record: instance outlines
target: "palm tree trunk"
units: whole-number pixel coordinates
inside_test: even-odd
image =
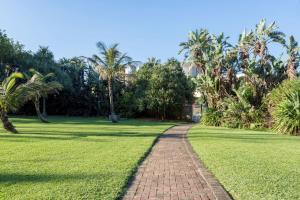
[[[43,111],[42,115],[45,117],[47,117],[46,104],[46,97],[42,97],[43,103]]]
[[[44,117],[40,111],[40,105],[39,98],[35,98],[34,103],[34,104],[38,118],[42,121],[40,122],[47,123],[48,123],[48,120]]]
[[[3,124],[3,128],[10,132],[14,133],[18,133],[18,132],[13,125],[9,120],[7,115],[6,112],[2,111],[0,111],[0,117]]]
[[[289,79],[295,79],[297,77],[297,73],[296,70],[295,65],[292,60],[292,58],[289,58],[288,63],[287,70],[287,74]]]
[[[114,124],[115,123],[117,122],[117,118],[114,110],[113,93],[112,80],[112,78],[109,78],[108,81],[109,98],[110,104],[110,112],[111,116],[110,114],[111,120]]]

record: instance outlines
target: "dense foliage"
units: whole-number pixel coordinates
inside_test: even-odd
[[[267,105],[268,110],[272,117],[273,121],[272,120],[273,126],[276,131],[291,134],[298,134],[300,130],[300,79],[286,80],[276,88],[271,91],[267,96],[265,101]]]
[[[168,118],[184,118],[183,113],[183,108],[185,104],[189,104],[193,101],[193,97],[194,85],[191,79],[187,78],[184,73],[179,62],[177,60],[173,59],[168,60],[166,63],[162,64],[158,61],[154,59],[150,59],[148,62],[143,65],[137,73],[135,81],[133,84],[135,85],[135,94],[138,98],[137,107],[138,105],[138,111],[144,114],[154,113],[158,117],[163,119]]]
[[[258,128],[274,124],[275,129],[283,133],[299,134],[299,112],[297,91],[292,94],[279,93],[278,97],[284,101],[275,106],[273,114],[264,106],[278,100],[266,98],[267,94],[274,88],[281,84],[284,79],[296,79],[298,75],[297,69],[299,65],[299,47],[293,36],[289,37],[288,41],[285,40],[285,34],[279,31],[275,22],[268,25],[264,19],[256,25],[255,30],[245,31],[240,35],[237,45],[232,45],[228,43],[228,37],[225,37],[223,33],[219,35],[210,34],[207,30],[198,30],[190,33],[188,37],[188,41],[180,44],[182,48],[180,52],[184,51],[186,57],[185,62],[198,70],[198,75],[195,79],[199,93],[201,93],[201,98],[209,109],[206,110],[203,117],[203,123],[210,125],[221,125],[230,127],[249,128]],[[269,47],[274,45],[281,46],[286,49],[286,59],[272,55]]]
[[[46,94],[41,91],[37,91],[32,102],[28,102],[18,110],[9,110],[17,114],[32,115],[37,114],[42,121],[46,121],[47,114],[56,115],[87,116],[105,116],[119,114],[123,117],[137,117],[141,116],[152,117],[158,117],[162,119],[171,118],[181,118],[185,117],[182,113],[185,104],[191,104],[193,99],[194,84],[183,72],[179,62],[175,59],[171,59],[165,63],[161,63],[156,60],[156,64],[150,60],[138,67],[139,63],[134,61],[128,56],[118,50],[117,43],[108,47],[103,43],[96,43],[100,53],[87,58],[83,57],[65,58],[56,61],[53,54],[48,47],[40,47],[37,52],[33,52],[25,50],[23,45],[9,38],[4,31],[0,31],[0,82],[15,72],[23,74],[25,78],[24,82],[31,81],[39,82],[39,85],[44,84],[44,91],[49,92]]]
[[[83,57],[63,58],[56,62],[53,54],[48,47],[40,47],[37,52],[26,51],[21,43],[14,41],[7,36],[4,31],[0,31],[0,78],[1,82],[14,73],[22,73],[25,77],[23,81],[15,83],[18,85],[23,84],[27,81],[33,80],[31,71],[34,70],[41,80],[51,74],[51,80],[45,80],[44,84],[56,83],[56,87],[47,89],[49,95],[38,92],[35,96],[34,105],[30,101],[17,112],[21,114],[38,114],[42,120],[49,114],[64,115],[77,115],[90,116],[97,115],[107,116],[111,113],[112,121],[117,121],[117,113],[124,117],[150,117],[180,119],[185,118],[184,106],[196,102],[201,102],[207,108],[203,115],[203,123],[208,125],[225,126],[239,128],[254,128],[271,127],[279,132],[291,134],[299,134],[299,96],[297,86],[298,69],[300,60],[299,45],[292,35],[286,40],[285,34],[279,30],[275,22],[268,24],[263,20],[256,25],[255,29],[243,32],[240,36],[237,44],[233,45],[228,42],[228,38],[224,34],[216,35],[209,33],[205,28],[190,33],[187,41],[180,44],[181,52],[185,52],[185,63],[196,68],[198,76],[192,79],[184,74],[181,63],[174,59],[169,59],[165,64],[154,58],[140,65],[125,54],[119,51],[117,43],[108,47],[103,42],[96,43],[100,53],[88,58]],[[280,57],[273,55],[271,49],[273,45],[286,49],[285,55]],[[195,87],[200,95],[198,100],[194,101],[193,96]],[[43,111],[38,111],[41,104]],[[18,110],[8,110],[12,113]],[[288,93],[292,88],[296,89]],[[286,79],[291,81],[287,83]]]

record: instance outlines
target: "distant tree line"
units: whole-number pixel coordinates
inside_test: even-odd
[[[46,121],[43,117],[50,115],[85,116],[107,116],[110,114],[119,114],[123,117],[154,117],[162,119],[179,119],[184,117],[182,113],[184,104],[193,102],[194,83],[183,72],[179,62],[174,59],[170,59],[165,64],[156,59],[150,59],[146,62],[142,64],[134,61],[128,56],[120,52],[117,45],[106,47],[104,43],[97,43],[100,52],[88,58],[83,57],[63,58],[59,60],[55,60],[53,54],[48,47],[40,46],[36,52],[25,50],[24,45],[8,37],[5,31],[0,31],[0,82],[2,82],[15,72],[24,75],[23,82],[29,81],[35,73],[35,79],[43,82],[47,85],[54,81],[61,85],[55,87],[52,92],[42,93],[37,93],[34,101],[27,101],[17,110],[9,110],[8,112],[13,114],[30,115],[38,114],[42,120]],[[126,75],[126,68],[131,68],[131,73]],[[22,80],[17,78],[16,81],[21,84]]]

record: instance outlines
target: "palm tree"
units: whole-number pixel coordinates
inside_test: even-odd
[[[45,114],[44,116],[40,111],[40,100],[41,96],[44,100],[48,95],[55,93],[56,93],[64,87],[61,84],[56,81],[51,81],[50,79],[54,76],[53,72],[46,75],[42,75],[42,74],[32,69],[31,68],[31,72],[33,73],[33,75],[27,83],[33,86],[37,89],[31,92],[31,99],[33,100],[38,117],[42,122],[47,123],[48,123],[48,119],[47,121]]]
[[[239,35],[239,37],[238,44],[236,48],[238,49],[239,58],[241,62],[241,64],[240,65],[244,73],[248,70],[249,64],[250,55],[252,48],[252,47],[254,43],[254,34],[252,31],[248,32],[245,29],[242,34]]]
[[[259,55],[264,63],[267,53],[268,47],[266,46],[270,43],[278,43],[284,45],[285,43],[285,38],[284,40],[285,34],[282,32],[278,31],[278,27],[275,22],[272,23],[268,25],[267,26],[266,21],[267,20],[263,19],[256,25],[255,34],[255,43],[253,44],[254,52],[255,55]]]
[[[293,36],[291,36],[290,35],[288,44],[286,45],[285,46],[287,50],[288,58],[287,65],[287,69],[286,73],[287,73],[289,79],[293,79],[296,78],[297,74],[297,68],[299,65],[300,60],[300,56],[299,51],[300,51],[300,47],[299,47],[297,42]]]
[[[211,37],[207,30],[203,29],[198,30],[200,31],[197,30],[190,33],[189,33],[187,42],[183,42],[179,45],[181,48],[179,52],[179,54],[180,54],[185,51],[187,52],[185,54],[186,58],[185,62],[190,62],[195,65],[196,65],[197,69],[197,71],[202,73],[206,73],[206,63],[208,60],[207,55],[210,50],[211,46]]]
[[[45,74],[52,72],[55,72],[56,75],[59,76],[63,75],[55,65],[54,54],[50,51],[49,47],[45,46],[39,46],[39,47],[38,51],[34,54],[34,60],[36,67],[37,70],[42,73]],[[45,116],[47,115],[46,108],[46,97],[43,96],[42,98],[43,106],[43,116]]]
[[[16,133],[17,133],[17,131],[13,125],[9,120],[7,114],[8,111],[16,111],[19,107],[25,103],[30,100],[32,93],[36,88],[33,87],[33,85],[29,85],[26,83],[22,83],[25,79],[24,80],[24,75],[20,73],[13,73],[3,81],[0,87],[0,117],[3,124],[4,129],[11,132]]]
[[[114,94],[113,85],[114,80],[118,79],[119,78],[124,78],[125,73],[125,69],[128,67],[134,67],[136,63],[135,61],[134,61],[126,54],[121,53],[118,49],[118,44],[113,44],[109,47],[108,47],[102,42],[98,42],[97,45],[100,55],[93,55],[91,59],[90,57],[89,59],[93,64],[95,68],[95,71],[99,74],[99,78],[107,80],[108,82],[109,99],[110,105],[110,113],[111,121],[115,123],[116,122],[118,121],[114,108],[114,102],[113,98]]]

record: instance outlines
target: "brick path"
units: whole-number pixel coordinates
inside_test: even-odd
[[[231,199],[218,182],[204,166],[202,162],[198,160],[197,156],[193,151],[186,139],[186,134],[191,125],[180,125],[172,128],[165,132],[154,146],[151,152],[139,168],[137,173],[126,194],[123,199],[124,200],[190,200],[226,199]]]

